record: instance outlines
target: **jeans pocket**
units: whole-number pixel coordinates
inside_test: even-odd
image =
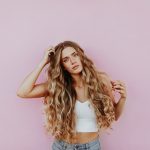
[[[97,143],[91,146],[90,145],[90,150],[101,150],[100,142],[97,142]]]
[[[63,146],[58,142],[60,141],[54,141],[52,145],[52,150],[62,150],[63,148]]]

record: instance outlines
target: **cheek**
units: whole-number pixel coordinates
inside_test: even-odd
[[[80,58],[78,58],[78,62],[81,64],[82,63]]]
[[[69,65],[68,64],[64,64],[63,66],[65,70],[69,70]]]
[[[82,65],[82,63],[80,59],[77,61],[81,64],[79,65]]]

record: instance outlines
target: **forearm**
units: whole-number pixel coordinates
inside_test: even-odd
[[[25,95],[29,93],[33,88],[35,84],[35,83],[39,76],[41,72],[45,65],[46,64],[42,61],[41,61],[32,72],[28,75],[27,76],[23,81],[20,86],[17,92],[17,95]]]
[[[118,102],[118,103],[115,104],[115,119],[118,120],[118,119],[122,113],[125,105],[126,99],[127,98],[123,98],[121,97]]]

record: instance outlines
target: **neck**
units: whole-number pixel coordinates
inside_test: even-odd
[[[83,87],[84,83],[83,85],[83,80],[82,80],[80,75],[78,74],[74,75],[72,75],[73,81],[73,85],[76,87]]]

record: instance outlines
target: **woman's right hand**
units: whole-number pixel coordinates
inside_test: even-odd
[[[45,50],[43,59],[42,60],[42,61],[45,65],[49,63],[50,59],[50,55],[54,55],[55,54],[55,50],[53,46],[51,46]]]

